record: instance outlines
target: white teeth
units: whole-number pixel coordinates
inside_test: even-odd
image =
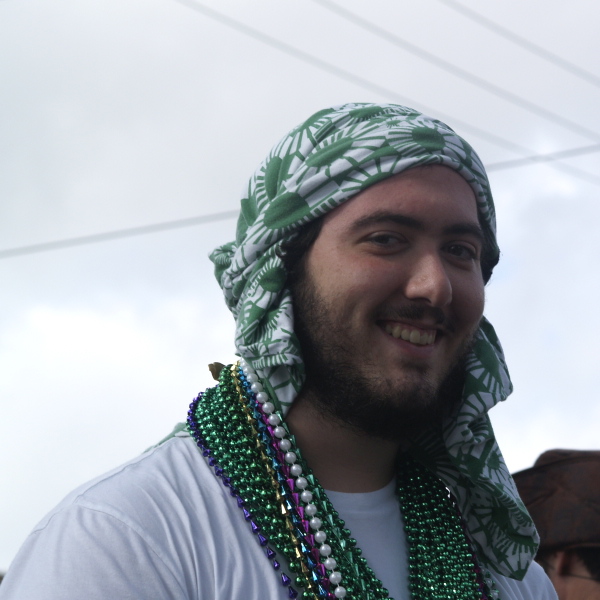
[[[418,345],[430,345],[435,341],[436,333],[435,331],[429,333],[403,327],[402,325],[397,323],[394,324],[386,323],[384,328],[386,333],[387,333],[396,339],[400,338],[411,343]]]

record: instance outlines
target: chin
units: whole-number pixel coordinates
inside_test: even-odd
[[[440,383],[434,381],[424,373],[416,373],[390,378],[372,377],[353,368],[350,372],[339,365],[334,368],[330,365],[310,374],[303,391],[317,409],[343,426],[350,428],[358,433],[393,441],[400,441],[412,438],[428,430],[439,429],[444,418],[451,412],[458,402],[464,379],[464,368],[456,368]]]

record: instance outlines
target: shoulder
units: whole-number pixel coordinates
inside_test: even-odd
[[[44,519],[28,537],[11,566],[0,590],[2,600],[33,598],[37,600],[55,600],[58,589],[63,600],[104,600],[108,598],[156,598],[176,600],[227,598],[275,598],[281,595],[281,584],[273,574],[273,568],[230,490],[214,473],[191,438],[181,431],[137,458],[75,490]]]
[[[534,561],[530,566],[525,576],[522,581],[511,579],[498,575],[494,576],[499,593],[499,597],[503,600],[557,600],[557,595],[549,579],[539,564]]]
[[[208,468],[191,438],[184,432],[179,432],[139,456],[79,487],[72,492],[38,524],[34,531],[42,529],[61,512],[77,512],[77,509],[86,509],[109,515],[131,526],[139,525],[152,518],[158,512],[175,512],[189,501],[190,495],[209,494],[219,491],[217,486],[210,486],[216,480],[208,477]]]
[[[218,483],[190,437],[181,432],[132,460],[74,490],[36,526],[13,561],[2,587],[8,598],[29,597],[39,599],[53,598],[57,587],[61,588],[64,598],[152,597],[179,598],[195,597],[198,575],[202,574],[209,587],[212,565],[206,559],[199,567],[196,539],[205,540],[213,534],[205,525],[210,522],[210,511],[223,504]],[[10,596],[11,588],[17,595]]]

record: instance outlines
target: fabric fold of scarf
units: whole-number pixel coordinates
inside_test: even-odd
[[[304,365],[294,326],[291,295],[286,286],[286,271],[277,251],[303,225],[326,214],[356,194],[383,179],[421,165],[444,165],[458,172],[473,189],[481,224],[495,233],[495,211],[484,166],[469,144],[443,123],[402,105],[348,104],[318,112],[288,134],[276,145],[254,174],[242,202],[235,240],[216,249],[211,255],[217,278],[236,321],[236,347],[239,354],[255,368],[267,390],[284,415],[303,385]],[[425,436],[414,444],[413,454],[431,468],[455,494],[482,562],[503,575],[522,579],[537,547],[537,535],[501,456],[486,412],[513,391],[502,351],[492,326],[483,319],[469,363],[463,401],[456,415],[446,423],[442,436]]]

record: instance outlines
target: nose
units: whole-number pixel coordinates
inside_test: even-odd
[[[434,253],[428,253],[419,257],[414,263],[405,284],[404,294],[408,299],[422,301],[426,302],[428,305],[442,308],[450,304],[452,300],[452,285],[445,266],[440,256]]]

